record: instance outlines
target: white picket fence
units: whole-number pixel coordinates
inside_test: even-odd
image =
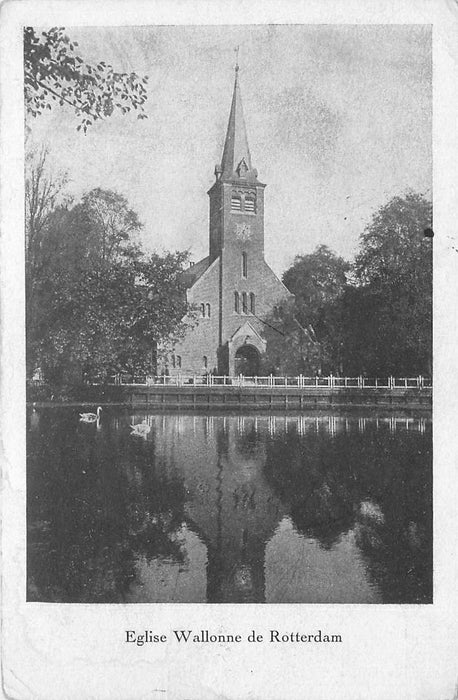
[[[326,377],[321,376],[309,377],[301,375],[293,377],[289,376],[219,376],[210,374],[202,375],[191,375],[179,374],[172,376],[136,376],[117,374],[112,377],[112,383],[116,385],[147,386],[159,385],[166,386],[210,386],[263,387],[273,388],[278,387],[294,387],[303,389],[320,387],[335,388],[363,388],[380,389],[415,388],[420,389],[432,387],[432,379],[424,376],[397,378],[399,377],[370,378],[361,376],[357,377],[341,377],[330,375]]]

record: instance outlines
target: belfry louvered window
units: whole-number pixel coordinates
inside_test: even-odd
[[[244,207],[245,211],[248,212],[254,213],[256,208],[255,197],[250,195],[249,195],[245,198]]]
[[[250,309],[251,313],[255,314],[255,295],[254,293],[250,293]]]
[[[247,295],[244,291],[242,294],[242,310],[245,315],[248,311],[247,300]]]
[[[240,211],[242,207],[241,197],[235,194],[233,194],[231,198],[231,209],[236,211]]]

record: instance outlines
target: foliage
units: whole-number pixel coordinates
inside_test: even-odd
[[[29,257],[35,262],[27,267],[27,355],[29,372],[36,366],[43,367],[47,379],[55,384],[80,379],[82,374],[89,379],[103,377],[119,371],[138,372],[154,372],[155,344],[180,334],[180,323],[187,310],[184,292],[180,280],[180,275],[187,257],[187,253],[144,254],[132,237],[142,226],[123,196],[111,191],[96,189],[86,194],[79,203],[72,206],[58,206],[43,218],[40,237],[31,242]]]
[[[351,265],[341,257],[336,255],[326,245],[319,245],[313,253],[296,257],[292,267],[287,270],[283,276],[283,282],[295,296],[295,315],[300,323],[319,345],[319,357],[316,357],[318,346],[316,345],[311,369],[315,371],[332,372],[337,373],[341,368],[341,314],[340,301],[347,284],[347,277]]]
[[[266,340],[266,351],[263,358],[262,374],[284,375],[295,376],[300,374],[313,375],[318,371],[320,359],[320,348],[315,338],[312,328],[308,329],[302,327],[297,319],[294,304],[290,303],[285,303],[268,316],[264,323],[263,335]]]
[[[312,254],[298,257],[283,277],[284,282],[296,297],[296,316],[306,328],[313,328],[320,346],[320,363],[322,371],[352,375],[366,374],[373,376],[431,374],[432,260],[431,239],[424,236],[424,230],[431,226],[432,206],[421,194],[409,193],[403,197],[395,197],[377,211],[360,237],[360,250],[353,265],[336,256],[325,246],[318,247]]]
[[[296,257],[292,266],[283,274],[283,282],[296,297],[296,314],[302,325],[312,325],[316,331],[322,321],[322,310],[325,306],[339,298],[347,282],[347,276],[350,266],[348,262],[336,255],[325,245],[319,245],[313,253]]]
[[[431,226],[432,212],[431,204],[421,194],[409,193],[404,197],[395,197],[377,212],[361,236],[361,249],[355,261],[356,289],[348,290],[343,301],[345,308],[345,341],[348,366],[373,375],[397,374],[402,375],[431,374],[432,319],[432,254],[431,239],[424,237],[424,229]]]
[[[144,107],[147,97],[145,85],[148,80],[147,76],[141,78],[135,73],[122,73],[114,71],[113,67],[101,61],[95,66],[86,63],[75,51],[78,42],[72,42],[64,32],[64,28],[52,28],[37,35],[33,27],[25,27],[24,32],[24,65],[25,99],[27,111],[31,116],[36,117],[55,103],[72,107],[80,122],[77,128],[85,133],[92,123],[111,115],[117,110],[125,114],[133,109],[138,111],[138,119],[145,119]]]

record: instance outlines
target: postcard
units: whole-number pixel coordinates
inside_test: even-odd
[[[2,679],[4,697],[17,699],[324,700],[448,700],[457,697],[457,483],[456,474],[458,233],[456,229],[458,8],[455,2],[224,2],[25,1],[4,3],[1,9],[2,171],[2,430],[3,434]]]

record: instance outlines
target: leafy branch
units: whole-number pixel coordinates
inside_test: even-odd
[[[24,88],[27,113],[34,117],[41,115],[45,109],[51,110],[54,104],[71,106],[80,121],[76,129],[85,132],[96,121],[112,115],[116,109],[124,115],[133,109],[138,111],[137,119],[147,119],[144,108],[147,97],[146,85],[148,81],[148,76],[140,77],[135,73],[122,73],[114,71],[112,66],[102,61],[95,66],[86,63],[75,51],[78,44],[72,41],[64,32],[64,28],[53,28],[38,35],[32,27],[25,27],[24,32]]]

